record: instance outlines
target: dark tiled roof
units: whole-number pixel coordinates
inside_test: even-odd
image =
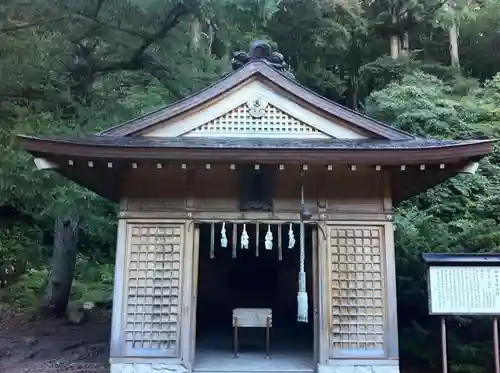
[[[361,149],[378,149],[427,149],[453,147],[481,142],[490,142],[490,140],[447,140],[425,139],[401,140],[387,140],[369,139],[365,140],[313,139],[245,138],[223,138],[201,137],[173,137],[169,138],[147,137],[117,137],[93,135],[77,137],[59,137],[51,136],[42,138],[44,141],[79,145],[101,146],[105,147],[156,148],[238,149],[310,149],[324,150]],[[38,139],[28,136],[20,136],[24,138]]]

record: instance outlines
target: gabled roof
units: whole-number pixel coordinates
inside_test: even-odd
[[[392,199],[395,204],[438,184],[460,172],[472,162],[476,162],[491,151],[495,141],[489,140],[397,140],[371,139],[361,140],[307,139],[300,141],[293,139],[227,139],[183,137],[159,138],[135,136],[126,137],[93,135],[77,137],[45,137],[19,136],[23,148],[39,159],[44,159],[53,165],[58,172],[93,191],[114,201],[118,201],[121,197],[123,176],[132,167],[130,162],[153,163],[157,162],[199,164],[210,163],[229,164],[238,163],[283,164],[304,164],[325,166],[334,164],[380,166],[390,172],[391,191]],[[422,164],[426,171],[422,172]],[[113,166],[109,168],[110,161]]]
[[[362,114],[335,103],[317,94],[274,68],[265,60],[260,59],[250,61],[242,67],[221,79],[212,85],[194,94],[163,108],[105,130],[97,134],[104,136],[138,136],[145,130],[157,124],[171,119],[215,99],[244,82],[254,78],[263,80],[280,89],[295,100],[311,106],[327,118],[339,119],[351,126],[370,133],[375,138],[393,140],[409,140],[417,138],[412,135],[366,116]]]
[[[228,139],[185,137],[159,138],[147,137],[117,137],[93,135],[77,137],[49,137],[39,138],[31,136],[20,136],[24,149],[43,157],[49,154],[61,156],[78,157],[91,157],[95,159],[137,159],[175,160],[227,162],[236,161],[257,161],[265,163],[295,163],[300,164],[304,162],[319,163],[370,164],[389,165],[455,162],[479,158],[491,150],[494,140],[425,140],[421,139],[405,140],[372,140],[305,139],[300,141],[293,139],[260,139],[256,138]]]

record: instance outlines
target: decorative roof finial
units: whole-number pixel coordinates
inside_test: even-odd
[[[286,63],[282,54],[277,52],[273,52],[270,43],[264,40],[256,40],[251,43],[249,51],[250,52],[238,51],[233,54],[232,65],[232,69],[236,70],[253,60],[263,60],[277,70],[287,75],[291,78],[294,78],[293,74],[290,72],[288,64]]]

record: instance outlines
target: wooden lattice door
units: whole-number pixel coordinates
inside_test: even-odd
[[[184,226],[180,224],[148,223],[146,224],[129,224],[128,228],[127,262],[124,319],[125,336],[125,355],[179,357],[181,282],[181,262],[184,237]]]

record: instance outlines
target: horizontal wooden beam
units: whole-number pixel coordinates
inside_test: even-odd
[[[208,223],[215,222],[236,222],[240,223],[260,221],[261,222],[287,223],[300,221],[300,217],[299,213],[287,212],[244,212],[222,211],[149,211],[121,210],[118,214],[119,219],[174,219]],[[392,221],[393,217],[392,214],[384,213],[358,212],[347,212],[340,212],[318,213],[314,214],[309,223],[315,223],[325,221],[358,221],[367,222],[371,221],[382,222]]]
[[[422,171],[443,170],[448,166],[444,163],[432,163],[428,164],[408,165],[389,165],[383,166],[379,164],[353,164],[349,165],[329,164],[325,165],[315,164],[303,164],[299,165],[295,164],[278,164],[272,165],[277,170],[282,171],[286,169],[295,168],[299,171],[317,170],[323,168],[328,171],[341,170],[342,168],[354,171],[371,169],[375,171],[390,170],[397,170],[404,171],[414,168]],[[102,167],[112,168],[121,165],[127,165],[134,169],[152,169],[150,168],[175,170],[176,169],[187,170],[202,167],[208,170],[218,169],[223,167],[233,171],[244,165],[233,163],[229,164],[223,163],[206,163],[202,164],[198,163],[158,162],[157,163],[146,161],[140,163],[123,161],[115,162],[106,162],[89,160],[84,163],[87,168]],[[59,168],[56,162],[52,162],[44,158],[36,158],[35,161],[43,168]],[[459,172],[474,173],[478,166],[477,162],[471,162]],[[76,162],[72,159],[68,159],[68,166],[75,166],[80,165],[80,162]],[[252,165],[255,170],[260,170],[262,165],[257,163]],[[55,166],[51,167],[50,164],[55,164]]]

